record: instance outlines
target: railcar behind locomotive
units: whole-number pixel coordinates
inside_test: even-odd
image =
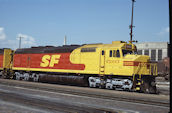
[[[10,73],[13,73],[13,78],[21,80],[22,79],[26,80],[41,81],[47,82],[52,81],[56,83],[68,84],[72,84],[87,85],[90,87],[95,87],[111,89],[122,90],[136,91],[150,93],[156,93],[155,77],[157,76],[157,69],[156,64],[150,63],[150,59],[149,56],[141,55],[137,55],[136,51],[136,47],[134,44],[121,41],[113,41],[112,44],[96,44],[74,45],[66,45],[58,47],[49,46],[43,47],[37,47],[18,49],[12,54],[7,54],[6,56],[10,55],[11,60],[8,59],[12,65],[6,69],[10,70]],[[0,67],[3,59],[0,56]],[[10,77],[8,73],[3,75]]]
[[[0,76],[2,74],[3,68],[3,56],[4,50],[2,49],[0,49]]]
[[[4,50],[2,49],[0,49],[0,69],[2,72],[3,68],[3,56]]]
[[[12,58],[13,60],[12,53],[13,51],[10,49],[0,49],[0,75],[3,75],[3,77],[7,77],[7,79],[9,75],[10,76],[11,75],[12,67]]]

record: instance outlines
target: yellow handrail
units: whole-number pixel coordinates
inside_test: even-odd
[[[155,63],[149,63],[150,65],[150,75],[157,75],[157,64]]]
[[[155,63],[139,63],[138,68],[137,66],[135,73],[134,71],[134,75],[138,74],[140,72],[141,74],[141,71],[145,70],[141,68],[142,66],[145,67],[148,65],[149,65],[149,69],[148,67],[149,71],[149,75],[157,75],[157,64]]]
[[[133,74],[136,75],[140,70],[141,64],[140,62],[137,68],[135,73]]]

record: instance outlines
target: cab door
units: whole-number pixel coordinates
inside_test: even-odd
[[[107,50],[106,51],[106,59],[105,63],[106,67],[105,73],[109,75],[120,75],[121,73],[121,68],[122,70],[121,63],[121,59],[120,50],[118,49],[109,49]]]
[[[105,73],[105,50],[101,50],[100,53],[100,68],[99,73],[100,75],[104,75]]]

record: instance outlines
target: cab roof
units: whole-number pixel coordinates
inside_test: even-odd
[[[81,48],[85,48],[88,47],[86,48],[92,47],[105,48],[120,48],[124,46],[126,43],[127,45],[127,42],[121,41],[112,41],[112,44],[88,44],[81,47]]]

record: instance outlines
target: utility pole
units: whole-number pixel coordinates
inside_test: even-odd
[[[130,30],[130,42],[129,40],[130,43],[134,42],[138,42],[137,41],[133,41],[132,37],[133,39],[133,27],[136,27],[134,26],[133,25],[133,16],[134,6],[134,2],[137,2],[134,0],[132,0],[132,10],[131,21],[131,25],[129,26]]]
[[[21,47],[21,38],[24,38],[20,36],[19,37],[19,50]]]
[[[64,45],[66,45],[66,42],[67,38],[65,34],[64,41]]]
[[[168,48],[169,46],[168,51],[168,55],[170,58],[170,62],[172,61],[171,58],[172,60],[171,52],[172,54],[171,50],[172,52],[172,42],[171,44],[172,38],[172,20],[171,22],[172,18],[172,0],[169,0],[169,44]],[[171,68],[172,63],[171,65],[170,63],[170,67],[171,69],[169,69],[172,70],[172,67]],[[171,71],[170,72],[170,76],[171,75]],[[171,81],[172,79],[171,78],[172,76],[170,78]],[[172,89],[171,90],[172,92]]]
[[[168,52],[169,50],[170,64],[170,93],[172,90],[172,83],[171,85],[172,81],[172,70],[171,72],[172,68],[172,56],[171,55],[172,51],[171,53],[172,48],[171,50],[172,46],[171,42],[172,40],[172,20],[171,22],[172,18],[172,0],[169,0],[169,25],[170,23],[169,28],[169,39],[170,37],[169,41],[170,41],[169,45],[169,49]],[[172,105],[170,102],[170,107],[171,109]],[[171,96],[170,97],[171,99]]]

